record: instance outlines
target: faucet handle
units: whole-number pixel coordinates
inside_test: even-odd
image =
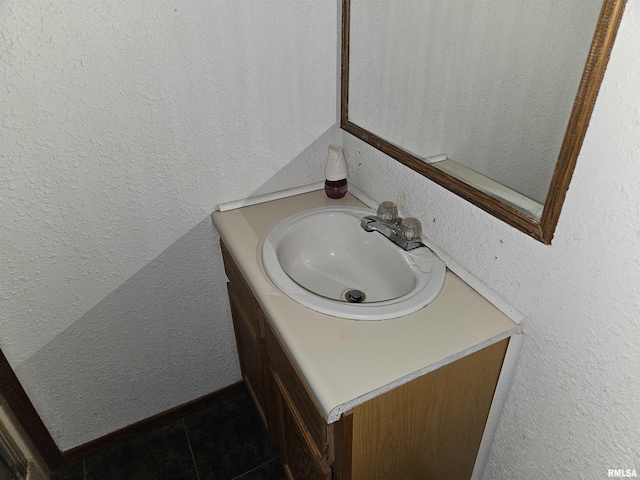
[[[422,233],[422,228],[421,223],[418,219],[411,217],[406,217],[401,222],[399,231],[399,235],[406,240],[409,241],[419,240]]]
[[[381,221],[391,222],[395,221],[398,217],[398,210],[396,204],[390,201],[384,201],[380,203],[377,209],[377,216]]]

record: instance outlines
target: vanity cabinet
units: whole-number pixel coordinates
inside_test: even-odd
[[[502,340],[412,380],[356,406],[334,423],[327,423],[293,361],[261,309],[223,242],[222,247],[237,345],[243,378],[267,429],[270,438],[278,449],[287,475],[294,480],[331,480],[418,479],[459,480],[471,478],[472,473],[509,340]]]

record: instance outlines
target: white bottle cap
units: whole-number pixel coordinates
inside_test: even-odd
[[[346,179],[348,174],[346,159],[340,146],[336,145],[330,145],[328,148],[328,156],[325,168],[325,179],[331,181],[336,181]]]

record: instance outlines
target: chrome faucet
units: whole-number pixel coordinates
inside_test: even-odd
[[[362,228],[368,232],[378,232],[386,237],[399,247],[406,251],[424,246],[420,238],[422,231],[420,222],[416,218],[408,217],[403,219],[398,216],[397,206],[393,202],[385,201],[378,206],[377,215],[371,215],[362,217],[360,223]]]

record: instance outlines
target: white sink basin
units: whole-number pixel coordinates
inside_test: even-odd
[[[379,320],[398,317],[417,311],[435,299],[443,288],[446,268],[442,260],[425,246],[406,252],[378,232],[364,232],[359,223],[363,216],[375,214],[373,210],[355,207],[335,206],[310,209],[289,216],[273,227],[264,242],[262,252],[263,264],[270,279],[283,293],[304,306],[323,313],[339,317],[361,320]]]

